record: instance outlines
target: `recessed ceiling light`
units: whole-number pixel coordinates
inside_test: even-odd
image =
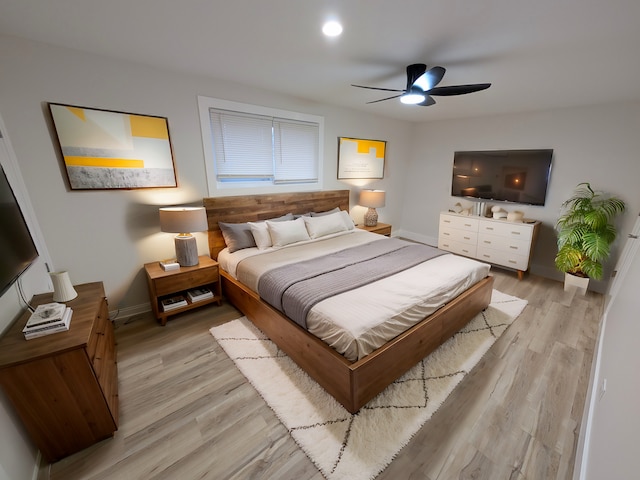
[[[342,33],[343,29],[342,25],[336,21],[328,21],[323,25],[322,29],[323,33],[327,36],[333,37],[338,36]]]

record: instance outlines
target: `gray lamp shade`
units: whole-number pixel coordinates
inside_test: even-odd
[[[205,209],[204,207],[166,207],[160,209],[160,221],[161,231],[180,234],[175,237],[175,242],[176,258],[181,267],[195,266],[199,263],[196,240],[191,234],[191,232],[206,231],[208,228]]]
[[[359,205],[372,208],[377,208],[385,206],[385,190],[364,190],[360,192],[360,196]]]
[[[205,231],[208,229],[205,207],[166,207],[160,209],[160,221],[161,231],[171,233],[187,233]]]

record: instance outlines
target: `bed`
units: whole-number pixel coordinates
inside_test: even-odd
[[[349,211],[349,190],[205,198],[204,203],[207,213],[210,256],[222,260],[228,271],[222,265],[220,270],[223,292],[228,301],[246,316],[292,359],[350,412],[355,413],[371,399],[461,328],[490,302],[493,282],[493,278],[488,275],[488,265],[482,275],[458,292],[426,317],[416,319],[410,327],[388,340],[376,340],[381,344],[373,346],[371,351],[360,351],[360,346],[349,352],[341,352],[309,331],[264,301],[256,291],[254,285],[250,287],[238,279],[237,266],[226,257],[228,250],[219,222],[234,224],[259,221],[292,214],[300,215],[310,212],[325,212],[334,209]],[[373,240],[377,235],[362,231],[355,231],[343,237],[363,239],[357,241],[369,245],[369,239],[361,235],[369,235]],[[336,233],[337,240],[322,240],[327,244],[334,242],[342,246],[343,238]],[[327,300],[317,304],[321,306],[332,301]],[[386,246],[392,243],[378,242]],[[452,258],[459,258],[447,253]]]

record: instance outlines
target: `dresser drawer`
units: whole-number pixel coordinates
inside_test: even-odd
[[[466,216],[461,216],[445,214],[440,214],[440,223],[439,227],[441,231],[444,228],[451,228],[474,232],[478,232],[478,225],[479,221],[477,218],[473,218]]]
[[[475,246],[478,240],[478,236],[477,232],[471,231],[461,230],[445,226],[441,228],[439,234],[442,239],[446,241],[452,241],[461,243],[470,244]]]
[[[469,244],[455,241],[451,241],[444,239],[440,238],[438,244],[438,249],[444,250],[461,255],[471,257],[475,257],[476,255],[477,248],[475,244]]]
[[[517,239],[525,241],[529,243],[531,242],[533,229],[531,226],[524,224],[511,222],[489,221],[480,221],[479,228],[479,233],[487,233],[500,236],[511,239]]]
[[[509,252],[512,254],[516,254],[528,257],[530,249],[530,243],[529,241],[516,238],[505,237],[486,233],[479,233],[479,237],[478,246],[481,247],[494,249]]]
[[[477,258],[483,261],[523,271],[528,270],[528,256],[516,254],[506,251],[489,248],[482,246],[478,246],[477,251]]]

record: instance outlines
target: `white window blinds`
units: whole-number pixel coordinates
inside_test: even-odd
[[[216,178],[218,182],[270,182],[274,184],[303,183],[313,183],[318,181],[319,126],[317,123],[209,108],[212,135]]]

